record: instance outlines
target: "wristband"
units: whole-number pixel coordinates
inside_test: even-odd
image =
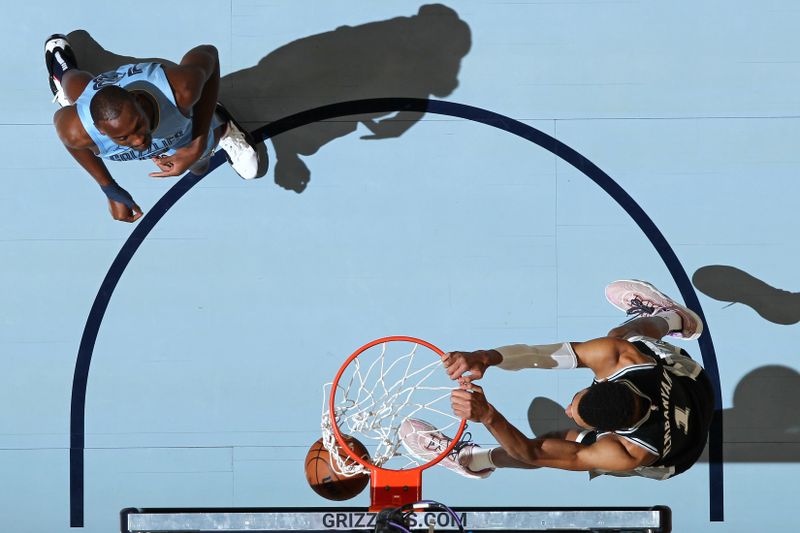
[[[135,205],[135,202],[130,194],[116,183],[112,183],[105,186],[101,186],[101,189],[108,199],[122,203],[128,208],[133,209]]]

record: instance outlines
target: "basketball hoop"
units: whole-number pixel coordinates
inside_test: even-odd
[[[327,405],[323,404],[322,425],[323,443],[336,463],[334,467],[347,477],[370,472],[371,511],[379,511],[387,507],[398,507],[420,501],[422,497],[421,489],[422,471],[435,465],[453,451],[464,432],[466,420],[455,417],[450,411],[450,392],[454,389],[442,366],[441,357],[445,353],[425,340],[404,336],[389,336],[369,342],[351,354],[338,371],[332,383],[323,388]],[[400,426],[407,419],[421,416],[431,419],[440,430],[456,431],[447,448],[431,450],[431,458],[412,457],[403,450]],[[357,438],[371,449],[368,463],[350,448],[344,434]],[[433,353],[417,354],[419,346],[426,348]],[[341,460],[337,448],[345,452],[347,456]]]

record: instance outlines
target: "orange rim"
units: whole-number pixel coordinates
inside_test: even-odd
[[[334,411],[336,393],[339,381],[347,367],[362,353],[378,344],[401,341],[410,342],[427,347],[438,355],[443,356],[444,352],[434,345],[424,340],[408,336],[388,336],[371,341],[352,353],[339,369],[332,384],[329,400],[329,414],[334,435],[337,442],[350,458],[371,471],[385,471],[390,472],[397,471],[412,472],[417,470],[422,471],[435,465],[447,456],[459,442],[466,427],[467,420],[462,418],[459,427],[449,446],[438,456],[426,463],[409,469],[389,469],[376,466],[362,459],[350,449],[338,427]]]

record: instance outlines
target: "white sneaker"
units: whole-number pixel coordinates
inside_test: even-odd
[[[676,312],[682,319],[682,330],[669,331],[668,336],[689,340],[696,340],[703,332],[703,323],[699,316],[689,308],[679,304],[648,282],[637,280],[620,280],[609,284],[605,290],[606,297],[610,303],[633,318],[654,316],[661,312],[672,311]]]
[[[219,147],[224,150],[228,161],[236,172],[243,179],[249,180],[257,178],[259,173],[258,154],[255,147],[255,143],[249,133],[243,130],[224,109],[220,114],[228,119],[227,125],[228,129],[219,141]],[[221,106],[217,106],[218,111]]]
[[[63,107],[72,105],[72,103],[68,98],[59,81],[54,75],[53,64],[56,60],[59,62],[62,70],[65,71],[71,68],[77,68],[77,62],[71,47],[65,36],[61,34],[54,34],[47,39],[45,43],[45,61],[48,72],[50,88],[54,96],[53,102],[57,102]]]
[[[444,435],[436,428],[427,422],[417,419],[407,418],[401,425],[398,432],[404,447],[410,455],[422,463],[426,463],[438,457],[451,443],[452,439]],[[477,444],[467,441],[458,443],[451,453],[437,464],[468,478],[487,478],[495,469],[486,469],[475,472],[460,463],[467,462],[474,448],[478,448]]]

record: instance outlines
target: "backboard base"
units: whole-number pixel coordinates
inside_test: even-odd
[[[202,509],[129,508],[121,510],[121,533],[161,533],[184,532],[203,533],[236,532],[301,532],[344,531],[363,533],[374,531],[377,514],[362,508],[215,508]],[[610,508],[546,508],[518,507],[452,508],[467,531],[484,531],[517,533],[553,531],[628,532],[670,533],[671,529],[671,510],[665,506],[650,507]],[[411,531],[458,531],[458,525],[447,512],[419,512],[412,518]]]

